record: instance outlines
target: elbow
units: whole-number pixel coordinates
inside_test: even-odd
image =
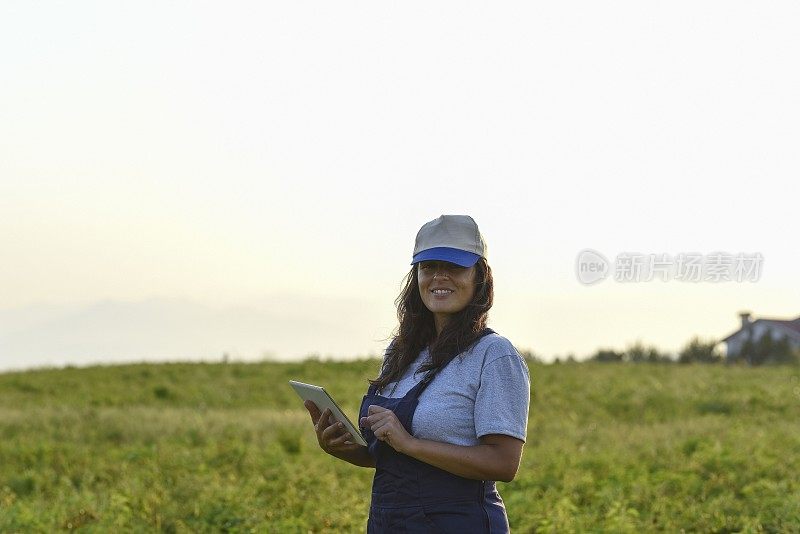
[[[507,468],[503,470],[495,480],[500,481],[505,483],[509,483],[513,481],[517,474],[518,470],[516,466],[512,469]]]
[[[493,480],[509,483],[513,481],[516,476],[520,466],[522,446],[523,441],[513,437],[505,436],[492,436],[483,438],[487,443],[490,452],[487,453],[486,459],[490,461]]]

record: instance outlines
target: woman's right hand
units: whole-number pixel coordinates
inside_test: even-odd
[[[310,413],[320,447],[329,454],[339,457],[343,455],[348,455],[366,447],[353,441],[353,436],[345,429],[343,424],[337,422],[333,419],[331,411],[327,408],[321,413],[316,405],[313,401],[305,400],[304,405]]]

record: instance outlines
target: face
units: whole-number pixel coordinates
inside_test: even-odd
[[[434,315],[438,324],[442,319],[446,320],[450,315],[463,310],[472,299],[475,291],[476,265],[468,268],[444,261],[424,261],[417,264],[418,284],[420,294],[424,304]]]

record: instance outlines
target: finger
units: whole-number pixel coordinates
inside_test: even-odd
[[[395,420],[394,413],[390,411],[386,411],[386,412],[374,414],[366,418],[367,420],[367,424],[363,426],[369,425],[373,426],[378,423],[390,420]]]
[[[390,430],[394,428],[392,421],[384,420],[383,421],[379,421],[373,425],[372,426],[372,431],[375,432],[382,429],[385,430]]]
[[[374,410],[370,407],[367,418],[368,418],[372,421],[386,417],[391,417],[395,415],[392,410],[384,409],[378,407]]]
[[[317,423],[317,427],[318,431],[322,431],[327,428],[331,424],[330,419],[331,412],[329,408],[325,408],[325,409],[320,416]]]
[[[372,415],[372,414],[390,411],[392,411],[377,405],[369,405],[368,410],[368,414]]]
[[[335,446],[340,445],[347,444],[349,440],[352,440],[352,435],[348,432],[345,431],[342,435],[335,438],[328,442],[328,446]]]
[[[373,433],[377,436],[381,436],[382,438],[384,432],[389,431],[391,432],[392,428],[393,428],[391,424],[384,422],[373,425],[372,429]]]
[[[321,415],[319,409],[314,402],[310,400],[305,400],[304,405],[309,412],[313,423],[316,425]]]
[[[341,423],[329,425],[321,434],[322,441],[328,441],[335,438],[341,433],[346,431]]]

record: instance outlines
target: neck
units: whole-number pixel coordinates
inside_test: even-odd
[[[434,314],[434,319],[436,334],[437,339],[443,330],[449,318],[447,315],[441,314]]]

